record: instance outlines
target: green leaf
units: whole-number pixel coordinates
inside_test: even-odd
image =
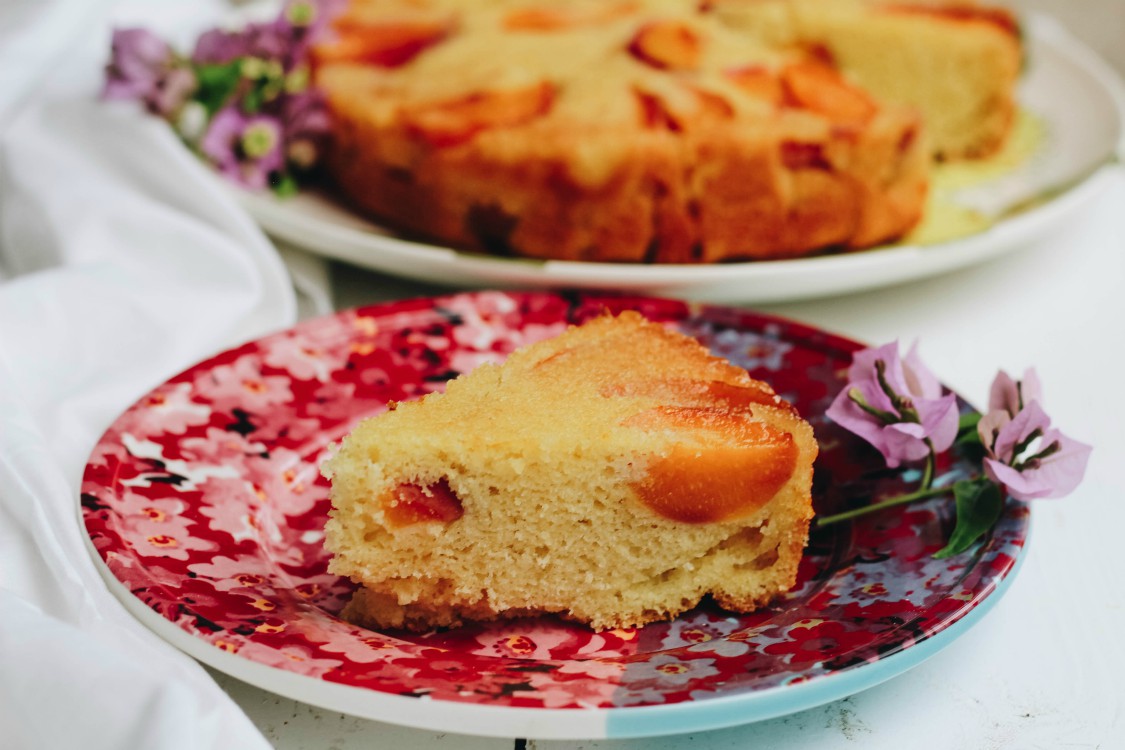
[[[212,116],[225,105],[237,88],[241,79],[240,69],[241,65],[239,59],[225,64],[205,64],[197,66],[195,71],[199,86],[195,97],[206,109],[208,116]]]
[[[971,412],[960,416],[956,441],[958,445],[976,444],[980,444],[980,439],[977,426],[983,415],[978,412]]]
[[[956,525],[947,545],[935,554],[934,558],[946,558],[962,553],[971,547],[978,539],[992,528],[999,518],[1003,509],[1004,497],[997,485],[984,477],[972,480],[957,481],[953,486],[956,510]]]

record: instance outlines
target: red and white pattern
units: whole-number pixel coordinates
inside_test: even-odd
[[[948,628],[991,593],[1012,570],[1028,531],[1026,505],[1010,501],[1000,522],[981,547],[953,559],[934,560],[954,521],[949,499],[895,508],[813,534],[794,591],[772,608],[738,617],[707,604],[669,623],[600,633],[550,617],[509,621],[418,635],[362,630],[337,618],[353,584],[328,574],[322,531],[329,505],[327,484],[317,469],[322,456],[359,420],[382,411],[388,401],[419,397],[484,361],[500,361],[515,348],[558,333],[605,310],[633,309],[683,331],[772,385],[812,422],[821,444],[813,489],[817,512],[828,513],[898,490],[918,478],[916,470],[888,471],[876,451],[823,418],[857,344],[790,322],[725,308],[694,308],[683,302],[622,296],[485,292],[367,307],[316,320],[218,355],[159,386],[120,417],[94,449],[83,480],[82,505],[88,533],[109,571],[143,603],[190,635],[243,658],[289,672],[370,690],[449,701],[545,708],[640,706],[695,701],[807,681],[881,660]],[[942,482],[966,476],[972,464],[954,455],[937,468]]]

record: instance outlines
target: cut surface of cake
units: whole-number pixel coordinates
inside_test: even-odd
[[[822,251],[871,247],[900,238],[917,224],[925,208],[931,159],[985,156],[1001,144],[1012,123],[1022,50],[1013,15],[967,2],[856,0],[487,0],[353,0],[335,25],[336,37],[316,47],[315,79],[330,104],[334,131],[327,169],[346,200],[398,231],[472,251],[560,260],[657,263],[706,263],[799,257]]]
[[[342,616],[366,627],[424,630],[468,621],[551,613],[601,629],[634,626],[675,617],[710,595],[720,606],[743,613],[766,604],[794,585],[811,518],[810,480],[817,446],[810,426],[765,384],[709,352],[691,338],[629,312],[599,318],[513,353],[502,365],[486,364],[450,382],[445,392],[402,403],[356,426],[322,468],[332,483],[332,511],[325,531],[331,571],[360,585]]]

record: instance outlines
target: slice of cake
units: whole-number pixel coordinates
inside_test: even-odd
[[[810,485],[817,446],[810,426],[767,385],[707,351],[694,340],[629,312],[600,318],[512,354],[502,366],[485,365],[450,382],[445,392],[402,404],[357,426],[322,468],[332,483],[332,509],[325,540],[333,556],[329,570],[361,584],[342,616],[368,627],[421,629],[537,613],[555,613],[599,629],[633,626],[677,616],[710,594],[724,608],[744,612],[759,607],[793,586],[812,515]]]

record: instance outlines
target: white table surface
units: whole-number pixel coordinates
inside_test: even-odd
[[[575,742],[480,738],[428,732],[350,717],[287,699],[216,673],[216,678],[277,748],[535,748],[557,750],[600,748],[861,748],[1125,748],[1125,648],[1119,635],[1125,611],[1125,567],[1119,542],[1125,523],[1125,474],[1120,469],[1125,446],[1120,384],[1125,370],[1125,168],[1115,167],[1101,174],[1102,190],[1070,223],[1026,248],[987,264],[929,280],[858,295],[758,308],[872,343],[919,340],[923,358],[945,383],[978,405],[986,401],[988,386],[999,367],[1015,375],[1034,364],[1044,384],[1046,410],[1065,433],[1096,446],[1084,484],[1069,499],[1036,502],[1025,566],[1004,598],[977,626],[932,659],[904,675],[850,698],[783,718],[736,728],[659,739]],[[336,264],[330,269],[337,308],[445,291]]]

